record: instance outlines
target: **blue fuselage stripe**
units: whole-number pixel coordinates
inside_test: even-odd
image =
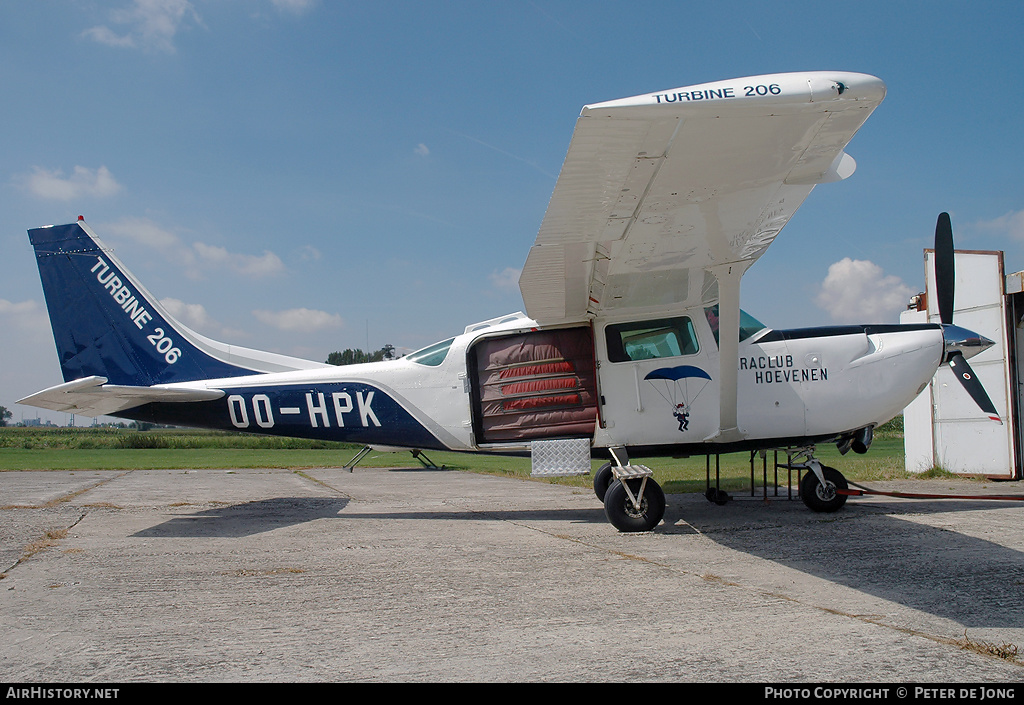
[[[443,444],[394,399],[378,388],[363,383],[340,382],[330,384],[271,386],[247,386],[227,390],[224,398],[215,401],[192,403],[153,403],[118,413],[127,418],[166,424],[177,424],[216,429],[375,445],[389,445],[425,449],[446,449]]]

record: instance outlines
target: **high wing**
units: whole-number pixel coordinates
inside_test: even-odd
[[[857,166],[843,149],[885,96],[884,82],[870,75],[841,72],[807,72],[742,78],[670,90],[586,106],[581,113],[542,225],[522,271],[520,286],[528,314],[543,325],[582,320],[590,316],[650,312],[719,301],[719,284],[733,263],[739,275],[764,252],[816,184],[847,178]],[[738,309],[738,275],[735,296]]]

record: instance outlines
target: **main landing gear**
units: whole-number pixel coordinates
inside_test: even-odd
[[[600,467],[594,478],[594,491],[598,498],[604,502],[606,517],[619,531],[628,533],[650,531],[659,524],[664,515],[666,505],[664,492],[652,477],[653,473],[647,466],[630,464],[624,448],[611,448],[613,461]]]
[[[606,515],[610,523],[622,532],[641,532],[653,530],[662,520],[666,506],[664,492],[653,478],[653,471],[642,465],[630,463],[625,448],[611,448],[612,461],[601,466],[595,475],[593,483],[595,495],[604,503]],[[838,470],[821,464],[813,455],[813,447],[787,448],[787,463],[780,463],[776,458],[776,476],[778,467],[800,471],[799,494],[805,505],[815,512],[830,513],[838,510],[847,502],[849,483]],[[709,469],[707,498],[717,504],[726,504],[730,495],[710,485],[711,479]]]

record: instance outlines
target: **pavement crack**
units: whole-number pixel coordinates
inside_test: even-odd
[[[23,547],[21,554],[17,560],[9,567],[0,573],[0,579],[8,577],[11,572],[23,563],[37,554],[55,545],[61,540],[67,537],[68,532],[73,528],[87,515],[88,511],[83,511],[74,522],[65,528],[47,530],[42,536]]]
[[[355,499],[352,496],[334,487],[326,482],[315,477],[301,470],[294,470],[295,474],[305,479],[310,482],[328,490],[337,495],[350,500]]]
[[[11,572],[27,560],[39,553],[55,545],[67,536],[68,532],[80,523],[88,514],[88,509],[82,509],[71,523],[64,527],[46,530],[41,536],[25,545],[16,561],[0,573],[0,580],[8,577]],[[32,505],[8,505],[0,508],[4,510],[33,509],[51,509],[70,502],[75,499],[89,492],[114,480],[125,476],[133,471],[129,470],[100,480],[89,485],[64,494],[40,504]]]

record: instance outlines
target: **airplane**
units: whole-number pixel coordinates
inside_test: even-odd
[[[939,323],[850,325],[787,330],[771,330],[740,309],[740,278],[763,254],[816,185],[844,180],[857,166],[844,149],[887,93],[877,77],[849,72],[802,72],[749,77],[673,89],[584,106],[578,118],[559,177],[519,281],[526,310],[468,326],[461,333],[395,360],[341,367],[217,342],[183,326],[148,292],[81,218],[75,223],[30,230],[64,381],[18,402],[86,416],[110,415],[146,422],[350,442],[391,450],[533,453],[535,469],[551,453],[571,456],[569,473],[591,473],[591,457],[609,459],[594,475],[594,490],[611,524],[623,532],[651,531],[665,516],[665,496],[649,467],[629,462],[629,456],[709,455],[769,449],[807,449],[801,498],[813,511],[834,512],[846,503],[848,483],[839,471],[821,464],[813,455],[815,445],[835,442],[841,451],[867,452],[874,428],[894,417],[923,390],[941,364],[948,363],[986,415],[1000,418],[965,360],[993,343],[953,325],[953,244],[949,216],[940,216],[936,231]]]

